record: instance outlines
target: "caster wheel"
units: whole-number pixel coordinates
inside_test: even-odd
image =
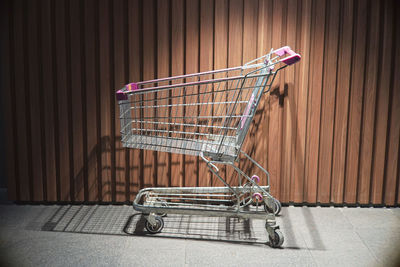
[[[274,213],[275,215],[279,215],[279,214],[281,211],[282,206],[279,200],[275,199],[274,200],[274,205],[273,209],[269,208],[264,202],[264,208],[266,212],[270,213]]]
[[[273,237],[269,236],[269,240],[271,247],[276,248],[277,248],[281,247],[284,241],[284,238],[282,232],[278,230],[276,230],[274,231],[274,235]]]
[[[161,206],[164,207],[168,207],[168,205],[166,201],[162,201],[162,202]],[[161,216],[162,217],[166,217],[167,215],[167,213],[158,213],[157,215]]]
[[[279,200],[275,199],[274,198],[275,206],[274,213],[275,215],[279,215],[280,211],[281,213],[282,206]]]
[[[155,217],[156,223],[157,224],[153,225],[148,221],[146,221],[145,226],[146,230],[151,234],[155,234],[161,232],[164,226],[164,222],[162,218],[163,217],[157,216]]]

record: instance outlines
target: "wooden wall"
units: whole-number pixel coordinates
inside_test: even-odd
[[[151,151],[129,150],[121,148],[118,117],[119,112],[115,97],[116,90],[129,82],[240,65],[269,51],[271,47],[289,46],[302,55],[302,61],[280,73],[269,94],[261,103],[245,146],[246,150],[271,172],[272,193],[284,203],[383,205],[399,205],[400,78],[400,11],[397,1],[330,0],[265,0],[174,0],[170,1],[104,0],[46,0],[28,1],[1,1],[1,63],[2,121],[4,125],[9,199],[19,201],[50,202],[124,202],[132,200],[139,188],[146,186],[203,186],[212,183],[212,178],[199,158]],[[229,178],[232,170],[224,170]]]

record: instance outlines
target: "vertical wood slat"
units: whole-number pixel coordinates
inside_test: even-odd
[[[153,76],[147,79],[153,79],[157,77],[157,44],[156,46],[157,30],[156,16],[157,14],[156,3],[154,0],[149,7],[148,5],[149,10],[143,9],[143,12],[149,20],[152,20],[152,22],[145,23],[143,27],[144,30],[147,34],[145,36],[149,35],[148,39],[145,37],[143,38],[145,46],[149,46],[149,51],[151,51],[151,55],[147,59],[150,63],[148,67],[153,69],[150,71],[148,71],[148,74]],[[151,180],[150,185],[158,185],[158,152],[156,151],[152,151],[151,167]],[[151,116],[155,117],[159,116],[159,110],[156,108],[150,110],[147,110],[151,112]],[[148,24],[149,29],[148,33],[146,30],[146,24]],[[153,93],[151,97],[155,98],[157,94]],[[146,64],[144,64],[144,71],[146,71]],[[156,102],[148,102],[156,105]],[[144,52],[145,57],[147,52]],[[149,43],[148,45],[145,43]]]
[[[44,142],[43,143],[45,168],[43,171],[43,201],[57,201],[57,184],[59,184],[59,158],[55,148],[56,146],[56,130],[57,132],[55,121],[58,115],[57,110],[58,108],[55,100],[56,96],[55,89],[49,90],[46,88],[56,88],[56,86],[52,86],[57,82],[53,74],[55,71],[54,65],[55,59],[55,40],[53,36],[54,34],[55,25],[50,14],[54,13],[54,5],[52,5],[50,1],[46,0],[41,2],[39,8],[41,15],[39,23],[39,31],[42,33],[37,37],[41,39],[41,47],[39,47],[42,60],[41,73],[39,79],[42,79],[41,88],[42,86],[44,116],[43,119]]]
[[[66,35],[61,33],[66,32],[65,5],[65,1],[58,1],[54,3],[54,13],[52,14],[51,19],[55,24],[52,40],[55,51],[54,55],[58,55],[53,60],[53,77],[54,81],[56,98],[55,101],[57,104],[55,115],[57,114],[57,118],[55,118],[55,139],[56,151],[59,162],[58,168],[59,174],[59,182],[56,186],[57,194],[57,201],[70,201],[70,169],[69,164],[71,152],[69,142],[69,127],[68,104],[69,98],[67,90],[67,72],[66,68],[67,56]]]
[[[199,47],[199,70],[200,72],[208,70],[213,68],[213,27],[214,29],[213,20],[213,1],[209,0],[200,2],[200,25],[199,40],[200,38]],[[213,181],[216,181],[211,173],[206,166],[204,162],[200,159],[199,168],[199,186],[211,186]],[[202,116],[213,114],[211,112],[211,105],[207,105],[204,109],[200,109],[199,115]],[[206,86],[202,85],[203,86],[199,86],[199,93],[210,90],[209,86],[206,90]],[[209,79],[213,77],[207,75],[206,77],[202,77],[201,79]]]
[[[228,67],[228,27],[228,0],[216,0],[214,3],[214,55],[214,69],[222,69]],[[233,171],[225,167],[224,171],[221,171],[225,177],[230,177],[227,175]],[[216,78],[220,78],[224,77],[224,74],[217,75],[213,76]],[[199,160],[199,164],[205,164]],[[200,176],[199,174],[199,179],[203,179]]]
[[[386,164],[386,171],[385,176],[386,182],[384,190],[384,204],[392,206],[396,204],[400,204],[399,176],[399,153],[400,131],[400,109],[400,81],[394,73],[399,73],[400,69],[400,21],[398,18],[394,26],[395,30],[394,33],[395,39],[393,53],[394,53],[391,86],[391,93],[390,100],[391,98],[390,122],[388,138],[388,148]],[[396,8],[393,9],[394,15],[398,13],[400,5],[397,4]],[[397,194],[398,198],[396,201],[396,195]]]
[[[186,1],[185,20],[186,24],[185,41],[185,70],[184,70],[186,74],[199,72],[199,28],[200,16],[199,12],[200,2],[198,1]],[[185,180],[184,186],[196,186],[199,180],[198,163],[198,157],[186,155],[184,163],[185,163],[184,169],[185,171]],[[193,94],[198,92],[198,87],[192,87],[185,92],[188,94]],[[189,101],[194,98],[188,97],[185,101]],[[196,114],[191,114],[188,116],[192,116]]]
[[[271,48],[272,32],[272,0],[267,1],[258,1],[258,23],[257,27],[258,29],[257,36],[258,34],[257,49],[257,58],[262,56],[269,52]],[[260,99],[259,109],[261,109],[260,115],[261,117],[258,128],[259,127],[255,134],[255,139],[258,143],[254,158],[263,166],[268,166],[268,154],[264,152],[268,151],[268,136],[269,132],[268,128],[269,124],[269,97],[265,96]],[[261,173],[257,172],[261,180],[260,183],[262,185],[267,185],[267,177]]]
[[[311,53],[310,67],[313,71],[310,74],[310,91],[308,100],[307,123],[307,146],[306,150],[308,154],[306,158],[306,164],[305,181],[306,185],[305,194],[305,202],[309,203],[313,203],[317,202],[318,174],[318,167],[320,131],[321,98],[323,65],[324,45],[320,40],[324,40],[325,34],[325,17],[326,3],[322,1],[313,1],[313,11],[316,15],[313,19],[311,28],[312,34]]]
[[[109,44],[108,49],[108,54],[110,67],[108,71],[109,71],[109,84],[106,90],[109,96],[110,101],[109,104],[110,114],[109,112],[110,120],[110,160],[110,171],[111,169],[110,178],[110,193],[111,201],[116,202],[116,179],[117,175],[116,162],[116,140],[115,133],[116,135],[115,122],[115,96],[112,92],[112,88],[115,87],[115,50],[114,46],[115,46],[114,20],[115,16],[114,11],[114,1],[107,1],[107,15],[109,23],[108,27],[109,39],[107,40]]]
[[[138,9],[140,8],[139,1],[135,0],[136,1],[128,1],[128,8],[129,9],[128,16],[128,29],[129,41],[128,39],[129,47],[129,80],[133,82],[139,81],[141,77],[141,73],[140,66],[141,66],[140,59],[141,61],[140,54],[141,43],[140,37],[141,17],[138,15],[142,12]],[[136,149],[131,149],[129,157],[130,161],[129,165],[130,169],[129,173],[130,177],[129,181],[130,185],[129,194],[130,192],[130,199],[133,199],[134,195],[138,192],[140,184],[140,162],[141,160],[140,155],[140,151]]]
[[[390,83],[393,55],[392,47],[393,29],[393,1],[385,1],[383,5],[383,28],[382,32],[383,40],[381,56],[382,58],[379,74],[379,88],[377,98],[375,130],[374,136],[375,138],[374,147],[371,190],[370,195],[370,202],[373,204],[381,204],[383,199],[383,193],[385,169],[387,142],[387,137],[388,115],[389,109]]]
[[[99,166],[98,157],[98,153],[99,149],[98,144],[98,128],[100,127],[99,122],[97,119],[97,111],[99,110],[97,98],[98,97],[96,87],[98,85],[96,82],[96,74],[97,68],[96,62],[97,52],[95,48],[96,46],[96,23],[95,19],[96,5],[94,1],[85,1],[83,8],[85,28],[84,39],[85,72],[86,74],[85,82],[83,90],[86,90],[86,124],[83,126],[86,128],[87,138],[84,159],[84,164],[86,171],[87,178],[86,179],[85,201],[98,201],[98,170]]]
[[[320,141],[318,165],[318,194],[317,201],[325,204],[330,202],[330,196],[333,144],[333,135],[335,107],[335,96],[337,76],[337,60],[339,25],[339,13],[340,1],[328,1],[327,5],[328,15],[327,19],[324,55],[323,84],[321,110]]]
[[[109,88],[112,99],[110,103],[113,103],[112,107],[114,111],[114,115],[113,114],[115,129],[114,133],[115,139],[113,142],[115,149],[115,181],[111,181],[115,184],[113,190],[115,190],[114,195],[116,202],[124,202],[126,199],[125,193],[126,189],[126,179],[125,175],[130,172],[128,171],[126,164],[127,149],[123,148],[120,139],[120,121],[115,116],[118,116],[119,112],[119,107],[115,101],[115,96],[113,93],[117,88],[120,89],[126,84],[128,79],[126,71],[126,65],[125,57],[127,57],[125,44],[127,36],[125,36],[125,27],[127,27],[126,23],[124,1],[112,1],[113,7],[113,50],[114,68],[113,72],[114,80],[113,88]]]
[[[157,78],[161,78],[168,77],[170,73],[170,46],[171,46],[169,38],[170,36],[170,1],[157,1],[157,68]],[[171,179],[169,171],[169,154],[165,152],[158,152],[158,164],[157,168],[158,178],[158,186],[169,186]],[[167,114],[168,108],[160,110],[161,114]]]
[[[364,191],[362,202],[367,203],[368,202],[367,197],[370,192],[370,186],[372,172],[373,146],[374,132],[376,99],[378,87],[378,74],[380,58],[379,35],[381,25],[379,20],[380,6],[378,2],[372,1],[369,7],[369,18],[368,47],[366,61],[366,73],[368,73],[365,78],[365,83],[363,105],[363,115],[361,139],[360,158],[359,177],[363,177],[360,179],[362,191]]]
[[[310,47],[311,12],[312,4],[311,0],[302,1],[301,9],[301,13],[304,16],[299,16],[301,20],[301,26],[300,35],[301,41],[299,48],[299,52],[302,56],[302,63],[299,70],[298,69],[299,75],[297,82],[299,89],[297,101],[297,108],[296,115],[297,129],[295,148],[295,158],[292,164],[294,173],[293,189],[294,193],[292,200],[297,203],[304,201],[305,174],[306,138],[307,114],[307,102],[309,79],[309,74],[307,70],[309,67],[311,54]]]
[[[70,65],[66,66],[70,68],[70,80],[71,100],[69,108],[72,113],[71,118],[72,129],[68,129],[72,132],[72,161],[69,162],[74,164],[72,168],[71,186],[74,188],[72,198],[73,196],[73,201],[84,201],[84,182],[83,139],[83,104],[82,93],[84,88],[82,88],[82,80],[84,79],[85,75],[82,70],[82,60],[84,57],[83,52],[81,49],[81,36],[81,31],[85,29],[81,28],[80,3],[75,0],[71,0],[69,1],[70,19],[69,21],[70,25],[69,47],[70,59]]]
[[[333,157],[332,167],[331,200],[332,203],[342,203],[344,195],[344,185],[346,162],[347,130],[349,99],[350,78],[352,45],[353,19],[353,15],[354,1],[342,1],[341,23],[340,36],[339,51],[336,93],[336,104],[335,115]]]
[[[246,63],[257,57],[257,53],[258,29],[257,30],[258,22],[258,2],[253,0],[249,1],[244,1],[243,3],[244,7],[243,12],[243,29],[248,29],[243,31],[242,64]],[[254,157],[259,147],[256,146],[255,141],[255,134],[261,118],[260,114],[256,113],[252,122],[251,128],[249,130],[245,142],[243,143],[242,150],[246,151],[252,157]],[[253,165],[248,161],[241,161],[239,165],[241,169],[248,173],[250,177],[253,175],[255,170]]]
[[[3,124],[4,135],[7,140],[5,143],[5,152],[7,156],[5,158],[5,174],[9,179],[7,180],[8,196],[9,199],[18,199],[17,186],[19,177],[17,176],[18,172],[17,168],[18,164],[18,160],[16,160],[16,151],[15,147],[17,142],[16,135],[15,102],[15,82],[13,81],[14,73],[14,57],[13,24],[14,26],[13,18],[14,10],[12,1],[2,1],[0,5],[1,9],[1,31],[0,35],[2,47],[0,56],[2,60],[2,65],[0,68],[1,85],[4,90],[1,90],[2,106],[2,115],[1,119]]]
[[[26,68],[23,67],[26,65],[26,52],[25,54],[23,45],[26,41],[23,35],[26,33],[23,29],[23,1],[12,1],[13,8],[14,30],[13,35],[14,39],[13,41],[15,45],[13,63],[15,70],[13,71],[14,77],[11,77],[15,83],[15,98],[17,130],[15,134],[17,141],[17,145],[16,149],[18,157],[17,159],[18,163],[18,175],[19,179],[17,183],[18,187],[19,200],[24,201],[30,201],[29,178],[32,174],[29,172],[31,159],[28,153],[28,138],[30,138],[29,130],[27,124],[29,113],[27,110],[27,102],[26,95],[29,95],[27,79],[22,79],[18,77],[27,77]]]
[[[100,200],[107,202],[111,201],[111,179],[112,175],[111,160],[111,154],[112,150],[111,141],[111,109],[110,111],[111,101],[115,100],[110,98],[110,69],[112,66],[110,60],[110,15],[108,9],[108,1],[103,0],[99,2],[99,14],[97,23],[99,23],[99,38],[100,42],[99,46],[100,54],[99,52],[100,76],[100,92],[101,114],[102,121],[101,126],[101,144],[100,144],[102,156],[101,162],[102,164],[102,192],[100,192]]]
[[[171,14],[172,18],[171,32],[172,30],[171,39],[171,75],[173,76],[185,73],[184,72],[184,55],[185,51],[184,44],[184,1],[178,0],[172,0],[171,8],[172,10]],[[184,172],[184,155],[171,154],[171,186],[182,186],[184,180],[183,176]],[[173,107],[171,110],[172,115],[176,113],[176,111]],[[172,101],[176,101],[173,98]]]
[[[367,11],[367,1],[358,1],[357,6],[355,6],[356,13],[354,23],[354,31],[351,78],[350,93],[350,100],[348,126],[347,150],[346,165],[345,192],[344,203],[356,203],[358,198],[357,194],[363,193],[365,191],[360,189],[362,177],[359,177],[360,183],[358,183],[359,152],[360,146],[360,136],[362,105],[363,96],[364,76],[366,35]]]
[[[237,0],[229,1],[228,14],[228,53],[228,67],[240,66],[242,62],[241,58],[242,52],[243,20],[243,1]],[[233,183],[236,182],[236,175],[235,171],[231,168],[227,167],[226,175],[227,179],[227,182]],[[206,67],[201,67],[201,71],[205,70],[209,66],[204,66]],[[202,49],[207,49],[206,47]]]
[[[277,77],[277,81],[272,85],[271,90],[269,94],[269,110],[270,118],[269,116],[268,151],[268,163],[269,167],[271,188],[271,192],[276,198],[280,199],[280,194],[281,188],[280,184],[281,170],[280,166],[281,160],[281,144],[280,109],[280,103],[279,87],[275,87],[279,80],[279,77]],[[276,49],[276,48],[280,47],[281,23],[282,9],[281,1],[273,1],[272,6],[274,10],[272,20],[272,34],[271,47]]]
[[[296,65],[285,70],[284,83],[283,123],[283,137],[282,150],[283,154],[282,159],[282,189],[281,202],[288,202],[293,199],[294,191],[293,180],[294,176],[293,172],[293,168],[295,148],[295,137],[297,133],[296,128],[295,112],[297,104],[298,86],[295,79],[295,71],[297,67]],[[286,45],[290,46],[294,51],[298,51],[296,35],[297,29],[297,8],[298,2],[296,1],[288,0],[287,4],[286,29]]]
[[[29,93],[28,95],[30,103],[29,118],[31,129],[31,138],[28,142],[28,147],[31,146],[31,155],[27,155],[32,159],[32,171],[29,184],[31,195],[30,200],[35,201],[39,201],[43,199],[43,162],[42,155],[43,141],[42,136],[43,108],[42,102],[43,102],[40,75],[42,59],[39,48],[40,44],[39,40],[38,21],[40,19],[38,16],[38,11],[39,7],[33,2],[30,2],[24,5],[30,11],[25,14],[27,22],[27,38],[26,42],[29,44],[27,52],[28,54],[29,62],[27,79],[29,84]]]
[[[399,133],[397,120],[398,86],[395,76],[397,66],[392,54],[397,56],[395,33],[399,27],[394,16],[394,2],[362,1],[263,1],[220,0],[200,1],[84,1],[68,0],[54,1],[5,2],[4,6],[11,5],[12,11],[3,33],[8,41],[10,53],[1,59],[10,69],[3,73],[8,77],[4,80],[6,143],[8,176],[16,177],[9,181],[10,198],[22,201],[80,201],[120,202],[131,201],[141,186],[192,186],[217,184],[199,158],[150,151],[128,150],[121,147],[118,117],[119,109],[115,99],[115,91],[127,82],[235,66],[268,52],[270,47],[289,45],[304,56],[301,62],[280,72],[270,94],[263,99],[243,148],[271,172],[272,194],[283,202],[394,205],[399,202],[398,181]],[[241,160],[240,165],[250,175],[254,173],[253,167]],[[233,171],[227,168],[226,175],[231,183],[237,183]]]

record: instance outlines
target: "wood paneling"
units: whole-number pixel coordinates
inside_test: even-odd
[[[203,186],[219,184],[199,158],[159,152],[126,149],[121,146],[120,137],[119,108],[115,99],[115,92],[129,82],[241,65],[276,48],[287,45],[302,55],[301,62],[282,71],[261,102],[243,149],[271,172],[271,193],[285,203],[369,205],[399,205],[400,86],[397,78],[399,71],[399,4],[395,1],[356,0],[350,1],[284,0],[201,0],[197,1],[179,0],[128,0],[116,1],[34,0],[2,1],[1,62],[2,112],[4,125],[9,199],[18,201],[47,202],[131,202],[138,190],[146,186]],[[221,169],[228,181],[236,184],[237,178],[231,168]],[[250,176],[258,171],[242,159],[239,164]],[[189,89],[201,92],[205,88],[200,86]],[[161,110],[149,110],[145,112],[165,112]],[[198,114],[209,112],[199,109]]]

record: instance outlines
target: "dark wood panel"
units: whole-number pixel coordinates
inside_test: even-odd
[[[129,58],[129,82],[138,82],[141,78],[141,55],[140,57],[141,49],[141,42],[140,37],[142,21],[140,15],[141,14],[139,1],[135,0],[136,1],[128,1],[128,16]],[[141,172],[140,168],[142,159],[140,157],[140,151],[132,149],[129,157],[130,161],[129,165],[130,169],[129,173],[130,177],[129,181],[130,185],[129,194],[130,194],[129,198],[132,200],[140,188],[141,184]]]
[[[122,145],[120,141],[121,137],[120,131],[121,129],[120,121],[116,117],[119,112],[119,107],[115,101],[115,95],[112,93],[115,92],[116,88],[121,89],[124,85],[128,83],[127,63],[128,59],[127,42],[129,37],[126,35],[127,19],[127,1],[113,1],[113,15],[113,49],[114,69],[112,75],[114,82],[113,88],[110,88],[110,93],[112,97],[111,108],[114,112],[112,115],[112,122],[115,126],[114,131],[113,144],[115,148],[115,181],[112,180],[112,184],[115,184],[112,189],[116,202],[123,202],[127,200],[125,195],[126,189],[126,174],[129,178],[129,169],[126,163],[129,153]],[[153,36],[150,31],[147,36]],[[148,12],[149,14],[149,19],[151,19],[150,12]],[[149,69],[147,69],[147,72],[151,73]],[[148,179],[152,179],[150,174]],[[148,58],[149,62],[153,59]]]
[[[29,107],[29,85],[27,68],[28,64],[27,60],[26,29],[24,31],[24,24],[23,1],[13,1],[13,35],[15,51],[13,61],[14,70],[12,74],[15,76],[12,78],[15,83],[15,100],[16,122],[17,124],[15,136],[17,139],[17,145],[16,149],[18,165],[18,188],[19,200],[24,201],[31,201],[30,187],[31,183],[29,181],[32,177],[31,166],[32,168],[31,157],[28,147],[28,139],[30,138]],[[25,76],[25,80],[21,78]]]
[[[84,149],[84,164],[85,170],[84,174],[88,176],[85,180],[85,201],[98,201],[99,197],[98,193],[99,189],[98,180],[99,182],[99,173],[98,169],[100,168],[99,155],[99,134],[98,129],[100,129],[99,120],[97,116],[99,109],[98,105],[99,91],[99,83],[95,81],[98,79],[97,68],[98,64],[97,60],[98,54],[98,41],[96,38],[98,35],[96,28],[97,21],[96,20],[97,5],[94,0],[84,1],[83,9],[84,23],[84,33],[85,81],[84,88],[86,101],[85,105],[85,113],[84,117],[86,121],[84,126],[87,138],[86,139]]]
[[[0,68],[1,81],[2,113],[2,129],[4,129],[4,135],[6,139],[5,146],[5,174],[7,178],[8,198],[14,200],[19,198],[17,190],[17,184],[19,179],[18,174],[18,160],[16,160],[16,147],[17,141],[16,137],[15,86],[14,73],[15,69],[14,62],[14,30],[13,11],[14,9],[11,1],[3,1],[0,3],[1,11],[1,31],[0,35],[1,49],[0,54],[2,65]]]
[[[112,176],[111,157],[112,148],[111,141],[111,109],[110,111],[111,102],[115,99],[114,95],[111,99],[110,88],[110,68],[112,68],[112,63],[110,60],[110,43],[111,45],[110,36],[110,24],[109,1],[103,0],[99,2],[99,14],[98,18],[99,28],[99,38],[100,42],[99,46],[100,82],[100,93],[101,115],[101,151],[102,157],[101,161],[102,177],[102,181],[101,192],[99,192],[100,200],[107,202],[111,201],[111,180]]]
[[[43,108],[44,109],[43,124],[42,128],[44,136],[45,142],[43,142],[43,147],[44,155],[43,159],[44,163],[43,178],[43,201],[57,201],[57,184],[59,184],[59,159],[58,154],[56,151],[57,142],[56,127],[56,119],[58,115],[58,109],[57,105],[55,85],[57,81],[55,75],[56,71],[55,64],[55,40],[54,36],[55,28],[55,24],[52,20],[52,14],[54,14],[54,6],[50,1],[46,0],[41,2],[38,12],[40,12],[39,25],[40,29],[37,31],[41,34],[37,37],[41,39],[39,48],[42,59],[41,73],[38,75],[41,80]]]
[[[70,67],[70,80],[71,100],[69,108],[71,113],[71,120],[72,120],[69,131],[72,131],[72,162],[72,173],[71,188],[74,188],[72,197],[74,201],[84,201],[84,182],[85,178],[84,169],[85,169],[84,162],[83,140],[84,140],[83,130],[84,118],[87,115],[83,113],[83,103],[86,101],[83,98],[85,74],[83,69],[84,59],[84,55],[81,44],[83,41],[81,31],[83,31],[81,20],[81,6],[79,1],[75,0],[70,0],[69,3],[70,21],[69,19],[70,29],[69,40],[70,65],[66,67]]]
[[[31,129],[31,138],[28,142],[28,147],[31,146],[31,155],[27,155],[32,159],[32,175],[29,186],[31,191],[31,200],[35,201],[39,201],[43,199],[43,155],[42,151],[44,147],[44,138],[42,138],[43,120],[43,89],[41,75],[42,59],[39,40],[39,23],[38,10],[41,8],[33,2],[30,2],[24,5],[30,11],[25,13],[27,24],[27,41],[29,44],[27,53],[29,65],[28,68],[29,76],[28,74],[30,108],[29,112]]]

